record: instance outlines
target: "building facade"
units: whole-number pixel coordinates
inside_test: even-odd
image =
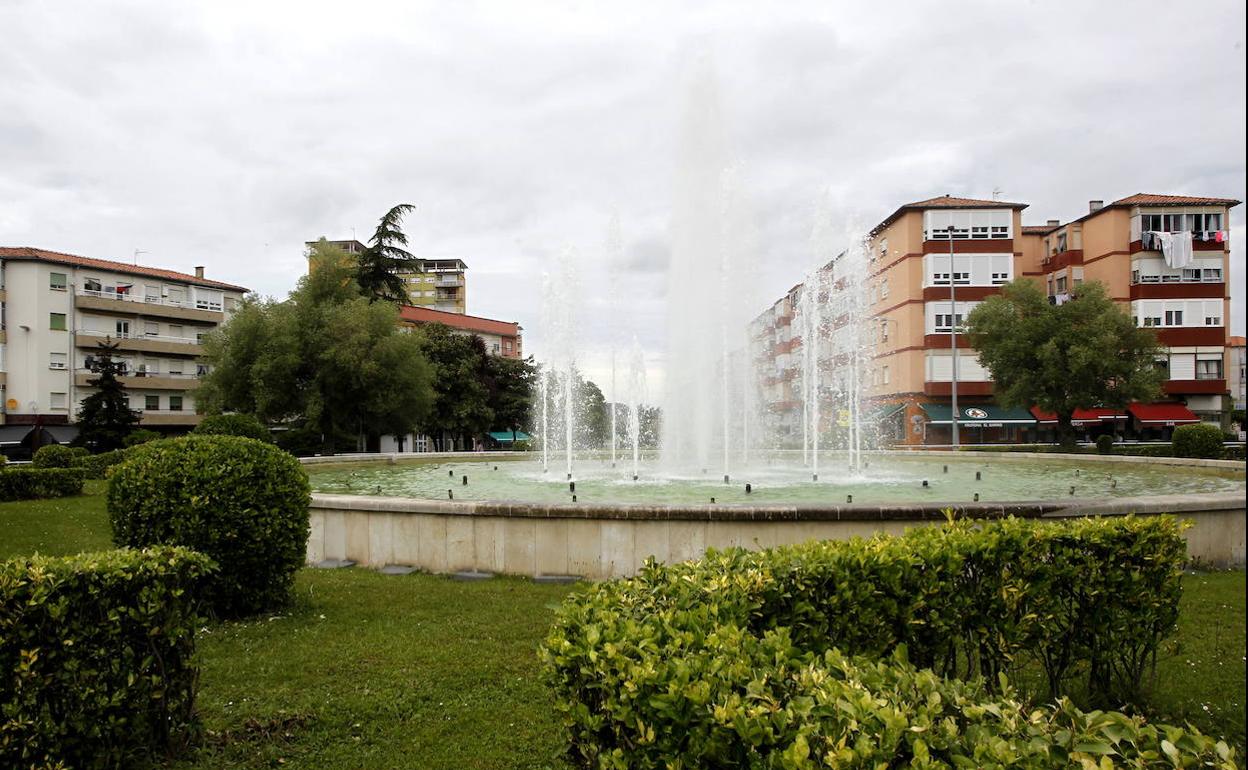
[[[1248,408],[1248,395],[1245,390],[1248,383],[1246,376],[1246,338],[1242,336],[1236,336],[1228,338],[1228,382],[1234,409],[1241,410]]]
[[[414,261],[411,268],[398,273],[405,285],[410,304],[448,313],[466,314],[466,264],[458,259],[419,258]],[[367,246],[357,240],[328,241],[328,243],[356,256],[363,252]],[[309,249],[317,242],[306,242]]]
[[[957,331],[973,308],[1016,278],[1036,281],[1055,305],[1066,301],[1083,281],[1099,281],[1140,326],[1155,328],[1166,353],[1158,362],[1168,375],[1163,387],[1166,401],[1155,408],[1143,404],[1123,413],[1081,414],[1076,426],[1093,435],[1099,432],[1131,433],[1143,438],[1165,438],[1176,424],[1199,420],[1221,422],[1229,392],[1227,374],[1232,364],[1227,354],[1229,210],[1240,202],[1229,199],[1137,194],[1105,205],[1092,200],[1088,213],[1072,222],[1025,226],[1021,217],[1028,204],[945,196],[902,205],[869,233],[864,277],[865,300],[868,325],[861,398],[876,421],[884,444],[946,444],[952,440],[953,351],[956,340],[959,438],[966,443],[1042,440],[1052,435],[1055,417],[1032,410],[1005,409],[994,402],[992,378]],[[770,411],[782,414],[802,408],[778,382],[793,378],[801,337],[761,338],[762,330],[782,316],[783,303],[801,296],[800,286],[753,322],[763,377],[759,388]],[[831,262],[833,292],[847,280]],[[833,339],[842,320],[833,322],[824,332]]]
[[[518,323],[498,320],[418,306],[402,306],[400,310],[400,319],[403,324],[410,327],[417,327],[427,324],[442,324],[455,333],[481,337],[489,354],[508,358],[523,359],[522,340],[522,328]]]
[[[0,297],[3,326],[0,330],[0,400],[7,425],[74,423],[81,400],[91,393],[92,363],[102,342],[115,343],[126,373],[120,380],[128,390],[131,408],[140,413],[142,427],[185,429],[198,423],[194,392],[207,365],[201,360],[203,336],[222,323],[246,293],[247,288],[206,278],[202,267],[192,274],[25,247],[0,247]]]

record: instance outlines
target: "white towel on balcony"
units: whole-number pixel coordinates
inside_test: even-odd
[[[1183,269],[1193,262],[1192,233],[1188,231],[1181,231],[1162,235],[1162,250],[1167,266],[1173,269]]]

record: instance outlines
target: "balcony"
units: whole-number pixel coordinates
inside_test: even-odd
[[[1224,394],[1229,392],[1227,379],[1194,379],[1192,380],[1168,380],[1163,383],[1163,391],[1168,395],[1201,394]]]
[[[464,281],[462,277],[458,276],[448,276],[438,275],[435,281],[435,286],[440,288],[443,287],[459,287],[464,285]]]
[[[140,425],[145,426],[191,426],[198,425],[204,417],[192,410],[137,410],[140,414]]]
[[[117,344],[120,350],[155,353],[166,353],[179,355],[198,356],[203,355],[203,348],[197,339],[154,335],[136,335],[125,333],[121,334],[81,330],[76,333],[76,345],[81,348],[94,349],[106,341]]]
[[[199,376],[192,374],[133,372],[116,378],[121,384],[130,389],[169,390],[182,392],[194,390],[199,387]],[[87,369],[78,369],[75,374],[75,386],[80,387],[90,387],[89,381],[99,375]]]
[[[76,289],[76,304],[77,308],[135,315],[148,315],[185,320],[219,323],[224,320],[223,308],[220,304],[206,301],[193,302],[189,300],[173,300],[161,297],[145,296],[141,293],[121,292],[90,289]]]

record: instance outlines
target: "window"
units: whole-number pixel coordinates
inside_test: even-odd
[[[171,396],[169,398],[169,411],[182,411],[183,405],[183,396]]]
[[[1057,244],[1056,248],[1059,253],[1067,251],[1068,241],[1067,233],[1064,232],[1057,235]]]
[[[63,291],[67,290],[67,277],[65,273],[51,272],[49,275],[49,287],[54,290]]]
[[[130,335],[130,326],[129,321],[119,320],[115,322],[115,333],[118,338],[128,338]]]
[[[882,282],[880,288],[880,299],[886,299],[889,295],[889,285],[886,277]]]
[[[1165,310],[1165,326],[1183,326],[1183,310]]]
[[[1009,273],[1005,272],[993,272],[991,275],[991,281],[993,285],[1002,285],[1009,282]]]
[[[1158,316],[1144,316],[1142,326],[1147,327],[1161,326],[1162,317]]]
[[[89,277],[84,279],[84,291],[98,293],[104,289],[99,279]]]
[[[159,324],[155,322],[145,322],[144,327],[144,334],[148,337],[155,337],[159,335]]]
[[[890,383],[890,373],[889,366],[886,365],[881,368],[881,375],[882,383],[886,385]]]
[[[176,338],[180,338],[183,337],[183,326],[175,324],[170,324],[168,328],[168,336]]]
[[[1168,358],[1160,358],[1155,360],[1155,367],[1164,379],[1170,379],[1169,375],[1170,367]]]
[[[160,285],[144,285],[144,301],[150,303],[160,303],[162,297]]]
[[[201,377],[206,376],[209,372],[209,365],[202,363],[196,363],[196,376]]]
[[[1202,272],[1200,268],[1183,268],[1181,272],[1181,280],[1187,282],[1200,281]]]
[[[1136,284],[1140,283],[1141,274],[1139,269],[1134,269],[1131,273],[1131,283]]]
[[[1222,379],[1223,375],[1223,361],[1219,358],[1215,359],[1210,359],[1196,360],[1196,380],[1215,380]]]
[[[49,326],[50,330],[54,330],[67,331],[67,316],[63,313],[49,313]]]
[[[67,394],[64,392],[51,392],[49,402],[51,410],[63,410],[67,409]]]
[[[172,359],[168,363],[168,373],[171,375],[179,375],[183,374],[184,363],[182,360]]]
[[[64,353],[51,352],[50,354],[49,369],[63,370],[68,369],[68,355]]]
[[[886,343],[889,339],[889,319],[881,319],[879,330],[880,332],[880,340]]]
[[[196,333],[196,344],[203,344],[208,332],[201,331]]]
[[[1056,279],[1055,289],[1057,294],[1066,293],[1067,287],[1067,279],[1065,276],[1061,276]]]
[[[1220,315],[1210,315],[1205,317],[1205,326],[1222,326],[1222,320]]]
[[[146,395],[144,401],[144,406],[145,410],[159,411],[160,407],[159,395]]]
[[[951,331],[952,315],[947,313],[938,313],[935,317],[935,327],[937,331]],[[957,313],[957,326],[962,327],[964,320],[964,315],[961,313]]]
[[[1201,280],[1205,282],[1222,282],[1222,268],[1205,268],[1203,271]]]

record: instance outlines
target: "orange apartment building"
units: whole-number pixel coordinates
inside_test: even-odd
[[[1076,415],[1076,424],[1090,435],[1109,431],[1144,438],[1166,438],[1174,425],[1201,420],[1220,422],[1228,395],[1228,210],[1240,202],[1230,199],[1138,194],[1105,205],[1091,200],[1088,213],[1072,222],[1027,226],[1021,220],[1027,204],[944,196],[902,205],[869,233],[867,301],[874,326],[863,390],[885,444],[947,444],[951,437],[952,325],[961,322],[980,301],[1000,292],[1002,285],[1020,277],[1041,282],[1052,302],[1061,304],[1083,281],[1100,281],[1139,325],[1156,328],[1167,355],[1158,362],[1170,374],[1164,385],[1165,402],[1120,410],[1091,410]],[[1046,440],[1056,420],[1036,410],[1004,409],[993,401],[993,382],[963,339],[958,342],[959,431],[964,443]],[[776,385],[795,378],[794,361],[802,340],[759,337],[769,315],[776,327],[783,317],[783,303],[801,295],[799,286],[755,322],[754,332],[768,376],[764,381],[764,400],[775,415],[802,409],[790,391]],[[950,280],[956,289],[957,319],[951,317]]]

